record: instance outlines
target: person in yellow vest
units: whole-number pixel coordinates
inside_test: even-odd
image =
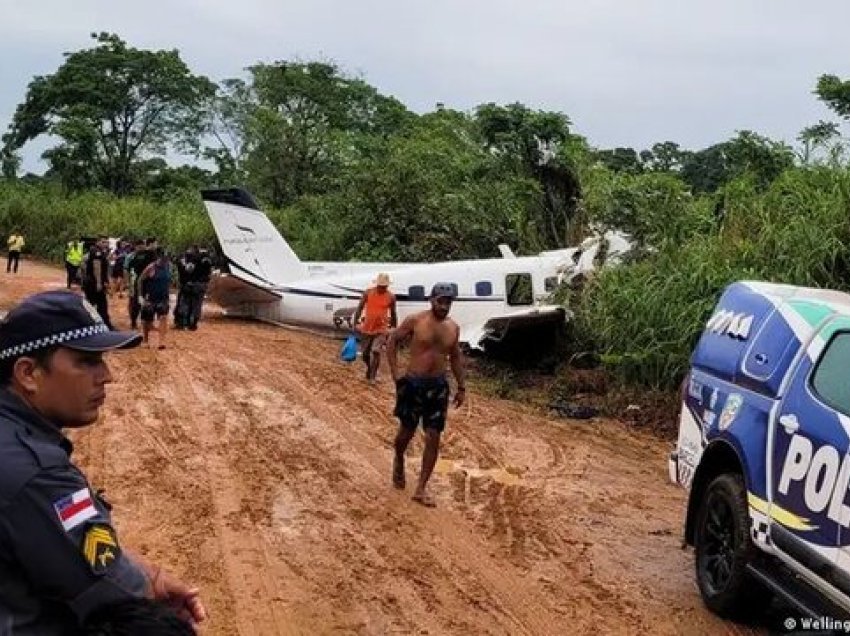
[[[7,241],[8,252],[7,263],[7,273],[13,271],[17,274],[21,251],[25,243],[23,236],[16,230],[10,236]]]
[[[363,339],[363,359],[367,367],[366,378],[371,383],[375,383],[380,361],[380,354],[385,348],[389,331],[397,326],[396,300],[394,294],[389,291],[390,279],[389,275],[381,272],[376,278],[376,286],[368,289],[364,292],[354,316],[354,328],[359,330]],[[360,322],[361,314],[364,316],[362,326]]]
[[[79,281],[79,272],[83,257],[84,249],[82,241],[76,240],[72,240],[67,243],[65,253],[65,264],[67,275],[67,288],[70,289],[73,284]]]

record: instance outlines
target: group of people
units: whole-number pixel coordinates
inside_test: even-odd
[[[362,358],[366,366],[366,379],[371,385],[376,382],[382,352],[386,354],[389,368],[396,387],[396,403],[394,413],[400,423],[394,443],[395,449],[392,473],[393,486],[400,489],[406,488],[405,452],[420,422],[426,437],[420,473],[413,500],[431,508],[436,503],[426,488],[437,460],[441,435],[445,427],[451,391],[446,376],[446,366],[450,366],[457,383],[454,405],[459,408],[465,401],[465,375],[459,343],[459,327],[448,315],[456,295],[455,286],[449,283],[435,283],[430,292],[430,309],[410,315],[399,326],[396,297],[389,289],[391,281],[387,273],[379,273],[374,285],[364,292],[354,314],[352,323],[362,342]],[[406,373],[402,374],[399,369],[397,352],[399,343],[410,339],[410,359]]]
[[[65,247],[65,264],[67,275],[67,289],[78,283],[88,301],[95,307],[107,326],[113,328],[109,313],[109,297],[117,295],[121,299],[126,288],[128,296],[128,310],[132,328],[136,330],[141,319],[143,342],[148,343],[155,324],[158,335],[158,349],[166,349],[171,291],[173,279],[171,258],[154,237],[133,242],[119,240],[112,248],[106,236],[101,236],[86,248],[82,240],[70,240]],[[179,329],[195,330],[201,317],[203,302],[212,272],[212,261],[208,251],[197,246],[193,246],[177,259],[176,266],[178,295],[174,315],[174,326]]]

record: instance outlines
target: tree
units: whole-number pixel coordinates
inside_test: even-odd
[[[244,165],[250,182],[262,196],[278,206],[288,205],[303,195],[325,193],[335,184],[341,171],[359,157],[374,150],[376,139],[386,139],[401,130],[416,117],[397,100],[380,94],[376,89],[360,79],[347,77],[334,64],[322,62],[296,63],[278,62],[274,64],[259,64],[250,68],[255,105],[248,108],[249,115],[246,121]]]
[[[617,147],[613,149],[598,150],[594,153],[596,158],[606,167],[615,172],[634,175],[640,174],[644,171],[640,155],[632,148]]]
[[[0,151],[0,172],[5,179],[14,179],[16,176],[21,163],[18,155],[11,151],[4,151]]]
[[[765,188],[785,170],[793,166],[794,158],[792,150],[783,143],[774,141],[750,131],[740,131],[735,137],[727,141],[709,147],[686,156],[680,175],[691,187],[694,192],[714,192],[734,179],[747,173],[753,175],[759,187]]]
[[[534,111],[519,103],[502,106],[490,103],[478,106],[475,112],[475,122],[486,151],[501,159],[506,168],[518,176],[531,177],[539,183],[541,196],[540,204],[529,210],[529,216],[526,220],[531,233],[540,240],[539,248],[566,246],[571,221],[581,194],[579,181],[571,163],[563,160],[562,148],[570,139],[570,120],[565,114],[556,112]]]
[[[850,118],[850,82],[843,81],[834,75],[825,74],[819,78],[816,86],[815,93],[819,98],[837,114],[845,119]]]
[[[218,170],[218,176],[222,183],[236,183],[242,181],[243,167],[248,141],[247,137],[251,119],[257,108],[256,95],[251,86],[241,79],[223,79],[217,90],[215,97],[209,102],[206,117],[205,133],[215,141],[215,145],[204,148],[202,156],[214,162]]]
[[[803,145],[798,155],[801,162],[805,165],[810,163],[816,151],[820,149],[827,149],[831,143],[840,136],[838,124],[831,122],[826,122],[821,120],[817,124],[804,128],[800,133],[797,138]]]
[[[642,162],[647,169],[654,172],[671,172],[678,173],[692,153],[681,149],[678,143],[670,141],[657,143],[652,146],[651,150],[641,152],[641,158]]]
[[[476,125],[462,113],[444,110],[423,116],[405,135],[396,135],[388,144],[386,153],[362,163],[345,197],[349,206],[349,244],[355,247],[349,256],[370,256],[415,261],[429,261],[496,256],[501,241],[518,247],[524,217],[541,195],[533,179],[520,173],[505,171],[500,158],[483,149],[474,134]]]
[[[53,75],[35,77],[29,85],[25,101],[18,106],[8,132],[3,138],[6,153],[10,153],[43,134],[55,135],[63,141],[45,154],[53,172],[70,188],[100,186],[120,195],[128,194],[135,188],[133,164],[151,155],[164,155],[168,147],[193,148],[202,128],[200,106],[214,94],[214,86],[208,79],[191,73],[176,51],[150,51],[131,48],[114,33],[91,34],[97,45],[93,48],[65,54],[65,61]]]

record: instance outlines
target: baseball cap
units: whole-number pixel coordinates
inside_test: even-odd
[[[8,312],[0,323],[0,360],[5,360],[57,345],[81,351],[101,352],[115,349],[136,347],[142,340],[142,336],[135,331],[111,331],[92,305],[76,293],[65,291],[48,291],[29,296]]]
[[[431,298],[446,297],[454,299],[456,296],[456,288],[452,283],[442,282],[438,282],[433,285],[430,296]]]

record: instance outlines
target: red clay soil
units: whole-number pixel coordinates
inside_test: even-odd
[[[212,306],[197,332],[173,332],[166,351],[143,348],[109,355],[114,375],[101,423],[74,433],[77,462],[114,505],[120,539],[200,587],[211,615],[202,632],[209,635],[342,634],[745,634],[750,630],[717,619],[703,608],[695,585],[691,552],[680,549],[684,494],[666,480],[668,442],[618,421],[548,419],[521,405],[470,393],[468,404],[450,413],[438,469],[431,483],[438,507],[427,510],[409,499],[422,447],[418,436],[409,452],[407,493],[394,490],[390,482],[393,391],[386,375],[374,389],[366,384],[361,363],[346,365],[338,360],[339,342],[283,328],[226,319]],[[26,260],[17,275],[0,274],[0,309],[32,292],[63,286],[63,271]],[[117,327],[129,327],[123,300],[114,299],[112,311]]]

